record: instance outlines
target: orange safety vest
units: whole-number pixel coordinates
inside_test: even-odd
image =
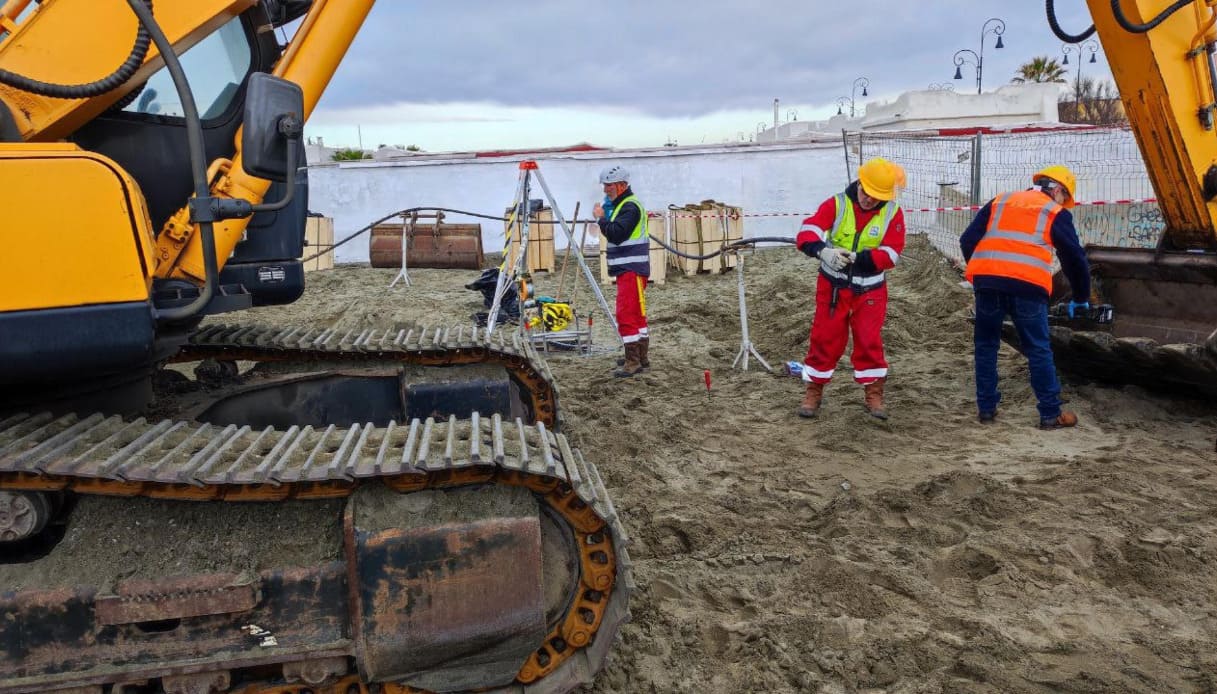
[[[1011,193],[995,198],[991,204],[989,221],[985,232],[966,267],[966,279],[971,283],[976,275],[994,276],[1015,279],[1041,287],[1048,293],[1052,292],[1053,259],[1052,226],[1059,212],[1064,208],[1041,191],[1029,190]]]

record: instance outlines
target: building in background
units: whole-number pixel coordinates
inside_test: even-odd
[[[853,118],[840,114],[825,121],[785,122],[756,134],[756,142],[767,143],[802,139],[839,138],[842,131],[877,132],[985,127],[995,129],[1060,123],[1058,102],[1067,85],[1055,83],[1028,83],[1001,86],[995,91],[978,94],[959,94],[952,91],[930,89],[905,92],[891,102],[868,103],[862,116]]]

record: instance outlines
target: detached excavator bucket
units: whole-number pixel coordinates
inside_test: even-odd
[[[1052,342],[1058,366],[1064,371],[1107,382],[1132,383],[1149,388],[1217,398],[1217,252],[1163,252],[1154,250],[1091,246],[1086,249],[1093,275],[1092,306],[1104,306],[1083,317],[1069,318],[1064,311],[1053,310]],[[1053,305],[1058,306],[1070,299],[1068,285],[1059,273],[1054,280]]]

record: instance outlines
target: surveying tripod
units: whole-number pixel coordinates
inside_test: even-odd
[[[570,245],[575,243],[574,233],[563,216],[535,160],[526,160],[519,163],[519,182],[510,218],[519,218],[520,231],[517,252],[507,268],[509,254],[505,253],[503,270],[499,274],[491,307],[488,314],[486,325],[488,333],[493,332],[497,322],[502,300],[510,283],[518,282],[518,298],[521,309],[521,317],[518,330],[523,331],[525,323],[523,316],[524,303],[532,292],[526,259],[529,242],[531,180],[534,173],[550,206]],[[583,249],[579,248],[575,256],[586,280],[619,341],[616,319],[583,256]],[[511,239],[510,221],[507,247],[516,242]]]

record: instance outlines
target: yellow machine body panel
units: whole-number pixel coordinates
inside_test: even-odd
[[[1203,126],[1198,114],[1215,99],[1206,64],[1209,56],[1203,51],[1204,26],[1212,10],[1201,10],[1203,2],[1176,12],[1147,33],[1126,32],[1112,12],[1110,0],[1088,0],[1096,31],[1106,53],[1131,126],[1140,145],[1172,244],[1178,247],[1213,247],[1216,241],[1214,221],[1217,202],[1204,200],[1201,182],[1207,170],[1217,162],[1217,134]],[[1166,0],[1124,0],[1121,5],[1128,21],[1147,23],[1173,4]]]
[[[4,210],[4,231],[0,236],[5,250],[0,255],[0,312],[147,300],[150,291],[153,243],[149,216],[140,192],[134,181],[113,161],[70,144],[0,144],[0,209]]]
[[[0,64],[7,70],[42,81],[60,84],[81,84],[104,78],[108,68],[121,64],[130,52],[137,33],[138,20],[124,0],[92,0],[86,3],[43,2],[31,11],[39,15],[15,25],[15,29],[0,41]],[[52,141],[62,138],[93,118],[138,86],[163,66],[163,60],[152,44],[141,68],[126,83],[101,97],[85,99],[57,99],[38,95],[0,84],[0,98],[9,105],[23,138],[28,141]],[[156,2],[154,12],[167,37],[181,53],[254,4],[256,0],[197,0],[193,2]]]

